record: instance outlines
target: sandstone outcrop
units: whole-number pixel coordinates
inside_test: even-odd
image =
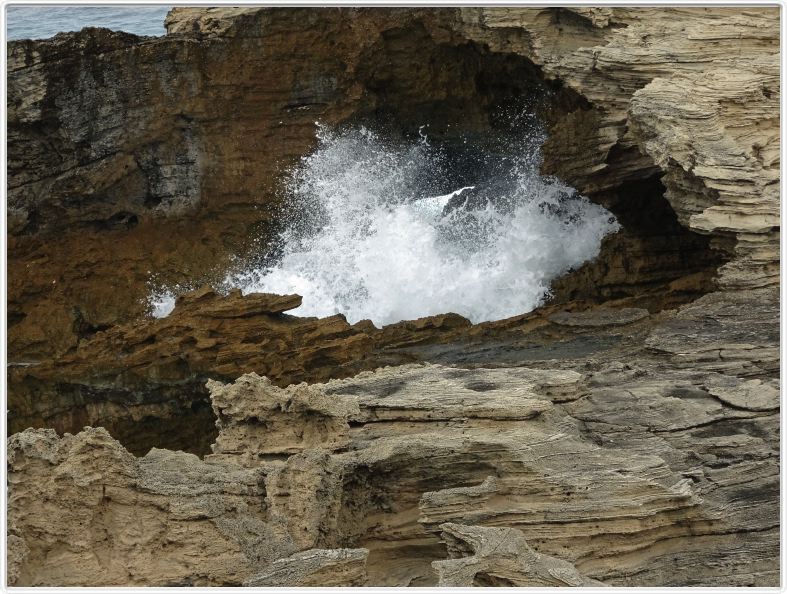
[[[85,425],[103,426],[135,453],[143,454],[153,446],[183,449],[200,454],[206,453],[216,434],[204,383],[210,378],[231,380],[251,370],[265,375],[281,387],[301,381],[319,381],[346,376],[387,363],[399,363],[414,359],[394,350],[410,345],[443,342],[456,338],[472,324],[461,316],[450,314],[393,324],[378,330],[372,323],[351,325],[340,315],[322,319],[297,317],[284,313],[301,305],[300,295],[242,294],[237,289],[224,296],[206,287],[178,297],[173,311],[166,317],[111,327],[82,342],[73,353],[35,364],[12,365],[8,372],[10,391],[8,419],[12,432],[31,426],[50,427],[60,431],[73,431]]]
[[[693,103],[668,93],[652,103],[631,97],[669,77],[701,76],[715,64],[753,78],[742,88],[725,84],[701,103],[720,134],[740,102],[756,103],[770,124],[727,136],[727,143],[749,143],[736,149],[756,176],[759,152],[772,179],[778,88],[754,97],[760,76],[765,89],[773,80],[778,52],[778,19],[770,9],[753,9],[742,15],[735,9],[607,9],[597,12],[568,9],[183,9],[169,14],[169,36],[148,39],[94,28],[37,42],[20,41],[9,43],[9,259],[9,344],[15,360],[30,361],[69,351],[94,331],[142,317],[151,282],[194,287],[220,279],[235,257],[252,255],[276,228],[277,184],[283,170],[314,146],[315,121],[331,124],[378,119],[411,135],[427,120],[432,137],[448,142],[458,134],[494,132],[495,114],[517,97],[539,103],[550,128],[543,167],[614,210],[627,230],[621,239],[610,240],[597,266],[556,294],[588,297],[638,293],[691,274],[718,268],[707,239],[680,226],[664,198],[659,176],[673,166],[663,161],[665,147],[648,130],[707,120],[669,105]],[[763,279],[742,283],[754,287],[774,278],[773,188],[759,210],[772,210],[757,226],[689,224],[692,230],[725,237],[715,245],[729,258],[757,261]],[[682,216],[699,200],[703,210],[720,201],[742,204],[741,193],[754,188],[752,180],[723,189],[700,169],[691,174],[692,186],[674,171],[664,178],[671,206]],[[710,159],[715,148],[695,146]],[[727,271],[755,269],[729,263]],[[681,166],[704,160],[687,155]]]
[[[28,430],[10,437],[8,451],[9,487],[13,494],[9,504],[9,534],[17,537],[9,543],[9,558],[15,559],[9,573],[18,576],[15,583],[73,585],[182,585],[239,584],[260,560],[277,553],[264,522],[265,513],[260,471],[211,465],[199,460],[196,455],[154,449],[143,458],[136,458],[99,427],[59,438],[53,430]],[[38,511],[27,502],[39,501],[43,508]],[[40,482],[34,478],[37,472],[50,477]]]
[[[26,430],[9,441],[10,555],[18,584],[213,584],[538,585],[769,584],[778,582],[778,353],[735,301],[722,292],[671,315],[653,330],[630,322],[646,339],[582,357],[571,351],[523,367],[467,368],[422,364],[388,367],[321,384],[299,384],[281,388],[253,373],[233,382],[208,384],[220,430],[212,453],[204,458],[156,449],[137,459],[100,428],[58,438],[53,430]],[[771,296],[761,291],[747,295],[758,306],[762,325],[778,310]],[[214,563],[196,565],[192,548],[210,540]],[[129,509],[147,519],[139,526],[128,528]],[[95,549],[102,549],[108,563],[95,558]]]
[[[447,523],[441,526],[441,536],[446,542],[447,550],[451,560],[434,562],[433,566],[438,572],[440,586],[453,586],[464,587],[476,585],[513,587],[520,586],[602,586],[602,583],[585,578],[570,563],[537,553],[527,544],[521,531],[510,528],[488,528]]]
[[[166,21],[168,35],[154,39],[97,29],[8,44],[8,424],[8,584],[20,586],[270,585],[771,586],[779,584],[779,103],[779,12],[777,8],[287,8],[173,8]],[[217,292],[207,287],[262,253],[276,230],[281,175],[315,145],[315,123],[386,125],[391,134],[409,136],[428,121],[430,138],[449,146],[469,133],[481,139],[500,130],[499,112],[524,102],[534,108],[548,130],[542,168],[614,212],[624,230],[605,239],[599,258],[555,281],[551,303],[527,315],[476,325],[453,313],[388,325],[293,316],[301,297]],[[175,309],[166,318],[151,319],[146,298],[159,286],[182,287]]]

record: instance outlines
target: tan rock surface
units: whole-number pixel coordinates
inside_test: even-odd
[[[189,443],[203,443],[201,454],[215,436],[210,408],[201,404],[207,398],[204,384],[208,377],[230,379],[252,369],[265,374],[283,385],[304,379],[315,381],[351,374],[368,367],[374,340],[368,335],[353,329],[341,315],[324,319],[292,317],[282,312],[299,306],[301,297],[258,294],[241,296],[239,290],[225,297],[208,288],[181,296],[170,316],[115,327],[98,333],[70,355],[37,364],[12,367],[9,372],[9,420],[13,432],[34,424],[66,432],[82,425],[104,425],[137,453],[145,453],[151,445],[182,447]],[[162,421],[174,441],[151,443],[148,431],[161,435]]]
[[[9,514],[9,558],[15,561],[16,584],[77,586],[142,585],[146,584],[177,585],[241,584],[243,577],[268,556],[286,549],[286,544],[274,545],[260,500],[265,495],[259,470],[232,469],[202,462],[195,455],[153,449],[145,458],[135,458],[101,428],[88,429],[74,436],[58,437],[53,430],[28,430],[10,437],[8,446]]]
[[[779,10],[765,7],[337,9],[175,8],[160,39],[94,30],[8,45],[9,399],[11,431],[39,425],[8,438],[8,571],[10,585],[447,585],[774,586],[779,584]],[[536,98],[549,132],[543,167],[615,212],[625,231],[606,240],[599,258],[554,283],[555,302],[531,314],[475,326],[453,313],[376,328],[367,321],[350,326],[340,315],[322,320],[289,316],[299,297],[190,292],[164,320],[144,317],[152,271],[162,282],[201,287],[261,249],[275,230],[279,175],[315,145],[314,121],[336,124],[390,119],[406,135],[428,120],[435,139],[493,131],[493,113],[512,96]],[[151,445],[208,451],[204,458]]]
[[[9,43],[9,221],[10,225],[9,340],[14,360],[28,361],[73,350],[81,340],[111,325],[140,318],[152,281],[193,287],[222,278],[236,255],[248,256],[275,231],[278,180],[282,170],[314,146],[315,121],[334,124],[388,114],[408,134],[429,120],[433,136],[450,138],[450,130],[489,132],[495,109],[510,95],[553,97],[543,111],[550,128],[544,167],[615,210],[629,235],[607,242],[600,266],[590,267],[590,279],[569,280],[566,290],[591,295],[638,294],[690,274],[718,268],[703,239],[657,218],[648,209],[664,210],[658,178],[667,167],[648,127],[667,118],[688,129],[697,116],[681,108],[696,99],[661,93],[644,111],[632,95],[661,87],[667,79],[693,80],[723,67],[728,77],[748,76],[747,90],[773,79],[778,45],[777,13],[770,9],[521,9],[334,9],[176,8],[168,18],[169,36],[147,38],[95,29],[38,42],[22,41]],[[757,104],[767,125],[728,134],[755,163],[760,152],[773,177],[778,92],[758,98],[727,84],[730,100],[715,108],[697,94],[697,108],[720,112],[719,126],[736,113],[734,104]],[[732,262],[725,269],[729,282],[757,287],[775,278],[773,231],[746,228],[733,243],[719,242],[727,254],[751,263],[743,268]],[[672,173],[664,178],[672,205],[679,214],[717,185],[701,168],[687,194]],[[729,236],[729,231],[698,220],[692,229]],[[726,217],[742,197],[718,197]],[[697,162],[713,154],[711,147],[698,147]],[[773,219],[771,198],[757,208]],[[755,264],[758,278],[745,279]],[[634,194],[643,194],[639,204],[630,204]]]
[[[312,583],[315,578],[379,585],[486,584],[604,583],[610,585],[771,584],[778,578],[778,409],[745,396],[772,384],[779,353],[760,349],[757,368],[733,360],[723,365],[703,354],[752,322],[721,292],[699,307],[709,321],[716,315],[726,325],[687,323],[692,306],[662,321],[692,330],[676,356],[657,327],[621,361],[585,357],[538,362],[535,366],[471,369],[431,365],[389,367],[326,383],[279,388],[258,375],[245,375],[232,384],[209,384],[221,430],[212,454],[202,461],[191,455],[154,450],[142,459],[132,457],[101,429],[58,439],[51,430],[30,430],[12,437],[9,445],[12,551],[18,583],[106,583],[129,574],[139,583]],[[141,572],[134,557],[148,559],[149,550],[108,554],[120,567],[84,566],[94,540],[85,541],[83,525],[69,514],[95,518],[94,505],[73,503],[100,484],[134,509],[146,509],[148,498],[165,497],[166,506],[156,512],[160,538],[175,529],[170,521],[211,522],[210,527],[188,530],[190,536]],[[200,538],[210,538],[223,568],[209,571],[174,562]],[[57,573],[41,572],[41,560],[69,542],[85,542],[78,555],[57,562]],[[101,537],[126,548],[128,539],[115,540],[127,524],[110,515]],[[748,295],[752,302],[759,298],[765,322],[775,303],[763,292]],[[66,518],[50,527],[43,516]],[[505,549],[491,551],[493,542],[507,542]],[[248,515],[257,524],[238,524]],[[355,554],[337,549],[365,549]],[[759,347],[750,337],[749,351]]]
[[[259,587],[333,587],[364,586],[367,579],[365,568],[368,551],[364,549],[312,549],[275,561],[268,570],[249,578],[243,585]]]
[[[244,296],[237,289],[225,296],[207,287],[179,296],[174,309],[167,317],[114,326],[81,343],[74,353],[39,363],[11,365],[8,374],[10,388],[9,421],[12,432],[31,426],[50,427],[66,433],[87,425],[102,425],[136,454],[144,454],[152,446],[182,448],[204,455],[215,438],[214,417],[210,412],[205,383],[209,378],[231,380],[246,372],[260,373],[281,387],[299,381],[319,381],[346,376],[387,363],[399,363],[413,358],[395,353],[399,347],[449,341],[471,326],[467,320],[453,313],[382,327],[351,325],[340,315],[320,319],[295,317],[284,313],[301,305],[300,295],[283,296],[257,293]],[[428,411],[429,403],[412,403]],[[233,413],[216,411],[220,419]]]
[[[509,528],[486,528],[474,526],[465,526],[447,523],[440,526],[451,560],[434,562],[433,566],[438,573],[440,586],[466,587],[475,585],[515,587],[574,586],[601,586],[601,583],[584,577],[569,563],[536,552],[527,544],[521,531]]]

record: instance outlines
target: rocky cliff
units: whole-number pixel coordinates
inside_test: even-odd
[[[779,12],[769,8],[580,8],[324,9],[178,8],[169,13],[166,37],[144,38],[97,29],[8,44],[8,294],[9,426],[8,461],[9,583],[17,585],[773,585],[779,584]],[[315,124],[384,123],[406,137],[428,121],[431,135],[449,144],[466,133],[493,134],[501,125],[495,114],[523,102],[532,106],[548,128],[543,167],[615,213],[624,229],[604,241],[600,257],[554,282],[552,302],[531,314],[475,326],[454,313],[386,326],[291,316],[298,296],[219,294],[205,287],[258,251],[276,230],[281,174],[315,144]],[[185,292],[168,318],[150,319],[145,299],[156,282],[179,283]]]

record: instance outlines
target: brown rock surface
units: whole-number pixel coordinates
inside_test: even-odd
[[[292,317],[282,312],[300,306],[300,297],[257,294],[242,296],[238,290],[224,297],[207,288],[180,296],[170,316],[110,328],[83,342],[74,353],[36,364],[9,368],[9,422],[12,432],[33,425],[68,431],[83,425],[103,425],[135,452],[144,454],[152,445],[187,448],[202,454],[215,436],[214,421],[206,401],[205,381],[209,378],[231,379],[253,369],[284,385],[305,379],[316,381],[350,375],[368,367],[374,341],[368,335],[352,328],[341,315],[324,319]]]
[[[134,458],[100,428],[58,438],[52,430],[27,430],[9,440],[10,557],[17,584],[191,583],[196,584],[312,584],[316,581],[382,585],[525,585],[602,583],[609,585],[766,585],[778,583],[778,403],[745,398],[760,386],[777,386],[778,351],[767,348],[772,338],[756,329],[778,311],[772,294],[761,291],[747,295],[760,313],[755,322],[725,293],[709,295],[702,304],[662,316],[661,327],[634,322],[632,342],[581,356],[572,348],[526,366],[465,368],[426,364],[389,367],[326,383],[279,388],[257,374],[245,375],[232,384],[209,383],[221,433],[204,462],[192,455],[154,449],[143,458]],[[199,543],[210,542],[212,565],[179,562]],[[130,537],[128,512],[146,518]],[[595,327],[593,337],[603,345],[602,331]],[[106,561],[96,560],[94,549],[101,549]],[[102,527],[86,534],[84,525]]]
[[[779,13],[777,8],[551,8],[337,9],[175,8],[167,19],[168,36],[149,39],[97,29],[8,45],[8,345],[9,427],[8,456],[8,576],[11,585],[454,585],[771,586],[779,584]],[[395,123],[392,134],[413,134],[427,121],[434,139],[451,144],[463,133],[494,134],[496,113],[514,98],[533,100],[549,131],[542,166],[616,213],[624,231],[605,240],[599,258],[554,282],[552,303],[531,314],[475,326],[453,313],[376,328],[369,322],[292,317],[299,296],[220,294],[206,288],[182,296],[168,318],[150,319],[145,301],[153,283],[202,287],[262,251],[275,228],[280,175],[315,145],[315,123]]]
[[[555,293],[560,298],[607,298],[641,293],[687,275],[715,270],[720,262],[709,250],[707,240],[680,227],[662,196],[659,153],[641,155],[638,148],[656,146],[631,132],[666,113],[654,105],[646,117],[633,101],[631,125],[625,115],[633,93],[661,75],[703,73],[711,59],[749,71],[752,60],[772,69],[778,28],[768,9],[751,9],[743,18],[733,9],[609,9],[589,13],[584,9],[175,9],[168,18],[169,36],[148,39],[93,28],[43,41],[19,41],[8,44],[9,184],[9,344],[14,361],[29,361],[73,350],[79,341],[110,325],[141,317],[152,282],[194,287],[221,278],[236,256],[243,258],[259,250],[275,227],[278,181],[283,170],[314,146],[315,121],[331,124],[377,118],[412,135],[427,120],[433,137],[450,140],[453,134],[494,131],[495,113],[516,98],[550,97],[540,109],[551,128],[544,167],[617,212],[626,232],[608,241],[601,259]],[[774,251],[757,247],[762,231],[748,232],[735,244],[767,269]],[[769,128],[752,130],[752,143],[773,154],[773,120]],[[687,25],[692,31],[719,30],[715,40],[683,34]],[[670,190],[668,198],[680,214],[682,193]],[[779,100],[777,91],[761,107],[773,111]],[[726,241],[719,244],[732,257],[739,252]],[[707,278],[688,293],[707,291]]]

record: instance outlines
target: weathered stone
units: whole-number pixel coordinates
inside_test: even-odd
[[[757,379],[745,381],[740,378],[725,376],[711,377],[703,384],[709,393],[718,398],[728,405],[749,410],[759,411],[778,410],[780,403],[780,393],[777,381],[767,382]]]
[[[110,585],[240,585],[252,568],[289,549],[287,543],[278,541],[266,521],[261,471],[218,466],[200,461],[195,455],[153,449],[144,459],[132,456],[103,429],[86,429],[78,434],[59,437],[51,430],[27,430],[8,439],[9,518],[14,538],[9,541],[9,556],[14,562],[17,577],[14,583],[45,586]]]
[[[278,388],[267,379],[254,374],[241,376],[234,384],[226,385],[210,380],[208,385],[220,432],[213,447],[214,455],[233,456],[247,454],[252,464],[255,457],[276,454],[294,454],[310,449],[339,449],[349,446],[349,417],[358,415],[358,405],[352,401],[338,401],[304,384],[294,385],[284,389]]]
[[[266,587],[279,587],[283,586],[296,587],[333,587],[364,586],[367,580],[365,568],[368,551],[364,549],[312,549],[276,561],[264,572],[251,577],[244,584],[245,586]]]
[[[52,429],[25,430],[8,438],[8,578],[14,586],[237,585],[449,585],[774,586],[779,584],[779,9],[764,7],[337,9],[175,8],[167,19],[168,36],[148,39],[94,28],[41,41],[10,42],[8,51],[9,422],[12,433],[32,424],[73,431],[89,423],[108,426],[59,437]],[[429,121],[431,138],[442,143],[495,132],[494,113],[514,97],[531,101],[549,131],[542,167],[616,213],[624,231],[605,240],[598,259],[554,282],[554,302],[535,312],[477,326],[452,313],[378,328],[367,321],[350,326],[341,315],[320,320],[286,315],[300,304],[299,296],[219,294],[208,288],[180,296],[170,317],[154,320],[144,316],[153,273],[161,283],[193,287],[216,281],[262,248],[276,229],[278,176],[314,146],[316,120],[329,125],[383,122],[407,136]],[[149,445],[208,450],[206,459]]]
[[[275,230],[278,174],[315,145],[315,120],[329,125],[364,120],[381,113],[411,134],[426,120],[435,139],[468,132],[489,133],[495,109],[510,95],[549,97],[543,109],[550,131],[543,167],[613,209],[625,226],[620,238],[607,241],[598,265],[589,265],[555,292],[562,299],[634,295],[694,274],[698,285],[678,299],[704,292],[721,261],[714,257],[707,240],[651,213],[671,214],[657,178],[666,170],[667,197],[685,226],[720,240],[712,245],[727,254],[722,280],[732,286],[763,286],[778,276],[776,232],[769,224],[779,211],[772,199],[779,91],[762,93],[778,73],[778,14],[772,10],[655,8],[596,10],[582,8],[342,9],[175,8],[168,20],[169,36],[148,39],[94,28],[37,42],[21,41],[9,43],[9,258],[9,344],[15,361],[28,361],[74,349],[81,339],[111,325],[143,316],[151,281],[188,286],[222,278],[236,255],[247,256]],[[747,182],[728,182],[713,161],[722,144],[747,162]],[[717,130],[700,130],[708,139],[687,152],[674,128],[699,126],[713,115]],[[749,130],[730,124],[744,103]],[[439,77],[430,68],[412,69],[413,57],[424,63],[442,63]],[[713,135],[736,126],[739,130],[713,146]],[[684,175],[677,170],[705,160],[709,164]],[[756,204],[757,214],[740,214],[735,207]],[[669,151],[682,157],[675,167],[663,159]]]
[[[402,363],[403,357],[385,350],[405,345],[440,342],[454,338],[471,324],[459,315],[438,316],[381,328],[350,326],[341,314],[324,319],[295,317],[281,313],[301,305],[300,295],[242,294],[236,290],[224,296],[207,287],[180,296],[169,316],[109,328],[82,342],[76,352],[48,361],[10,367],[9,421],[13,432],[31,426],[48,426],[65,433],[86,425],[102,425],[134,452],[142,455],[152,446],[186,449],[203,455],[215,437],[214,418],[210,413],[205,383],[209,378],[228,381],[248,372],[261,373],[281,387],[305,380],[313,382],[351,375],[386,362]]]
[[[328,383],[278,388],[265,378],[248,374],[233,384],[210,383],[221,431],[212,455],[202,461],[191,455],[153,449],[145,458],[135,459],[101,429],[59,438],[50,430],[28,431],[11,437],[9,448],[12,544],[18,583],[29,583],[38,558],[66,536],[33,527],[35,519],[57,513],[70,539],[81,526],[69,514],[94,514],[91,502],[76,503],[92,485],[103,484],[113,498],[135,509],[153,496],[166,498],[162,521],[211,522],[223,536],[211,544],[224,565],[221,574],[173,563],[181,549],[208,535],[202,528],[188,532],[193,535],[140,574],[133,555],[112,550],[112,559],[123,559],[115,573],[93,567],[86,574],[80,557],[58,564],[60,583],[114,583],[129,571],[137,583],[313,583],[322,572],[353,583],[388,585],[492,583],[522,585],[602,582],[613,585],[741,582],[743,568],[756,564],[755,583],[770,583],[778,564],[778,456],[778,412],[773,410],[745,410],[711,394],[707,385],[722,385],[719,371],[686,371],[669,363],[669,356],[640,348],[639,366],[586,360],[587,375],[553,368],[461,369],[430,365],[391,367]],[[70,513],[37,510],[37,502],[49,494],[27,495],[34,489],[60,489],[52,504],[69,506]],[[471,557],[446,562],[440,539],[449,541],[449,556],[457,556],[461,542],[473,542]],[[368,549],[367,580],[362,580],[365,553],[313,552],[312,549]],[[102,523],[111,535],[127,530],[111,518]],[[484,544],[502,537],[508,545],[496,553]],[[704,555],[719,562],[699,570],[696,560]],[[37,584],[52,583],[46,574],[37,574]],[[434,414],[425,414],[425,403],[432,400]]]
[[[537,586],[600,586],[604,584],[582,576],[571,563],[535,552],[527,543],[522,532],[511,528],[487,528],[446,523],[441,525],[442,537],[446,542],[451,560],[434,562],[433,566],[438,573],[440,586],[464,587],[477,585],[482,586],[532,587]]]
[[[649,315],[647,310],[632,308],[610,309],[602,309],[600,308],[586,312],[559,312],[550,316],[549,320],[555,324],[571,326],[586,326],[588,327],[625,325],[643,319]]]

